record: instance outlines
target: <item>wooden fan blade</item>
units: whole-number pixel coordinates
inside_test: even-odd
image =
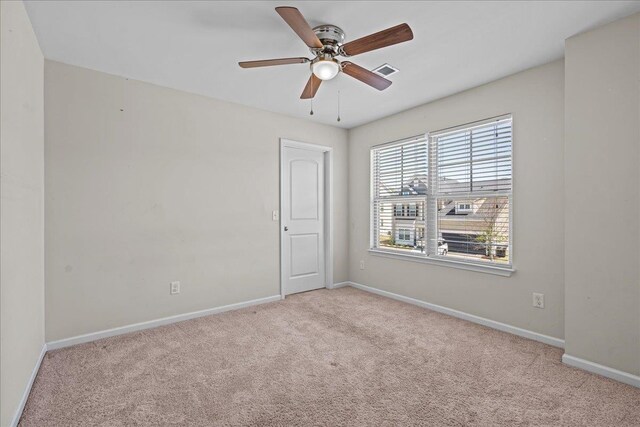
[[[323,45],[298,9],[294,7],[276,7],[275,10],[304,42],[309,48],[322,48]]]
[[[314,97],[319,87],[322,82],[322,80],[317,77],[312,73],[300,97],[302,99],[309,99]]]
[[[347,56],[351,56],[378,49],[400,43],[408,41],[413,39],[413,34],[411,29],[408,24],[404,23],[381,31],[361,38],[347,43],[342,46],[342,50]]]
[[[390,86],[393,83],[391,81],[368,70],[353,63],[348,61],[342,61],[342,71],[346,74],[363,82],[379,90],[383,90]]]
[[[260,60],[239,62],[239,66],[243,68],[251,68],[268,66],[283,65],[290,64],[305,63],[311,61],[307,58],[303,57],[298,57],[296,58],[284,58],[276,59]]]

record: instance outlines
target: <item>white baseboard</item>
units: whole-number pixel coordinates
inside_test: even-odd
[[[570,366],[582,369],[635,387],[640,388],[640,376],[635,375],[596,363],[570,355],[565,353],[562,357],[562,362]]]
[[[425,308],[475,323],[495,329],[537,341],[560,348],[564,348],[564,340],[517,327],[481,317],[416,299],[371,287],[353,282],[349,282],[349,286],[369,292]]]
[[[343,287],[348,286],[352,283],[350,282],[346,281],[344,282],[334,283],[332,289],[335,289]]]
[[[282,299],[281,294],[272,296],[248,301],[202,310],[163,318],[134,324],[96,332],[59,340],[47,343],[47,350],[54,350],[93,341],[100,339],[152,328],[196,318],[257,305],[267,303],[278,301]]]
[[[21,417],[27,401],[34,382],[37,374],[39,370],[43,359],[47,351],[47,345],[44,343],[41,352],[35,365],[33,369],[20,401],[10,425],[13,427],[17,426]]]

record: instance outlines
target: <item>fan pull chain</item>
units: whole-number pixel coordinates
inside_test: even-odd
[[[340,92],[338,89],[338,96],[337,101],[338,99],[337,106],[337,122],[339,122],[341,121],[340,114]]]
[[[312,115],[314,114],[313,109],[313,95],[310,99],[310,113],[308,114]],[[311,87],[311,91],[312,95],[314,93],[313,88],[313,77],[310,81]]]

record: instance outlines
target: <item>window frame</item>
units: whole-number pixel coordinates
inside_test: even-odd
[[[514,233],[513,220],[514,204],[513,200],[514,188],[514,145],[515,138],[513,114],[509,113],[452,127],[426,133],[392,142],[372,146],[370,150],[370,222],[369,227],[370,241],[369,252],[373,255],[403,260],[443,266],[509,277],[515,271],[514,254]],[[438,172],[437,161],[437,147],[434,139],[439,136],[464,129],[469,129],[483,126],[492,122],[501,121],[511,119],[511,188],[508,192],[503,190],[490,193],[494,197],[508,197],[509,251],[509,263],[502,264],[491,262],[438,255],[438,237],[442,233],[438,226],[437,199],[443,195],[437,191]],[[427,143],[428,157],[428,190],[426,195],[421,198],[425,210],[423,220],[424,230],[430,230],[429,225],[435,229],[432,233],[425,232],[425,250],[424,254],[408,253],[401,249],[379,247],[379,236],[375,236],[376,228],[374,221],[375,216],[374,159],[376,150],[419,141],[424,139]],[[450,196],[464,198],[474,193],[464,194]],[[398,203],[407,203],[399,200]]]

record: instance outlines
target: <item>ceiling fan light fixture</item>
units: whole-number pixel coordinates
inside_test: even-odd
[[[286,23],[306,45],[313,54],[313,58],[300,57],[247,61],[240,62],[239,66],[243,68],[250,68],[302,63],[310,63],[311,74],[299,99],[313,99],[323,81],[333,79],[341,72],[374,88],[381,91],[389,87],[393,83],[384,77],[385,73],[377,73],[359,66],[349,61],[340,61],[334,58],[340,56],[350,57],[408,41],[414,38],[409,24],[403,23],[349,42],[345,44],[345,34],[343,30],[333,24],[324,24],[312,28],[297,8],[289,6],[276,7],[276,11]]]
[[[313,63],[311,67],[313,74],[317,77],[322,80],[330,80],[334,78],[338,73],[340,69],[338,62],[332,59],[322,59]]]

